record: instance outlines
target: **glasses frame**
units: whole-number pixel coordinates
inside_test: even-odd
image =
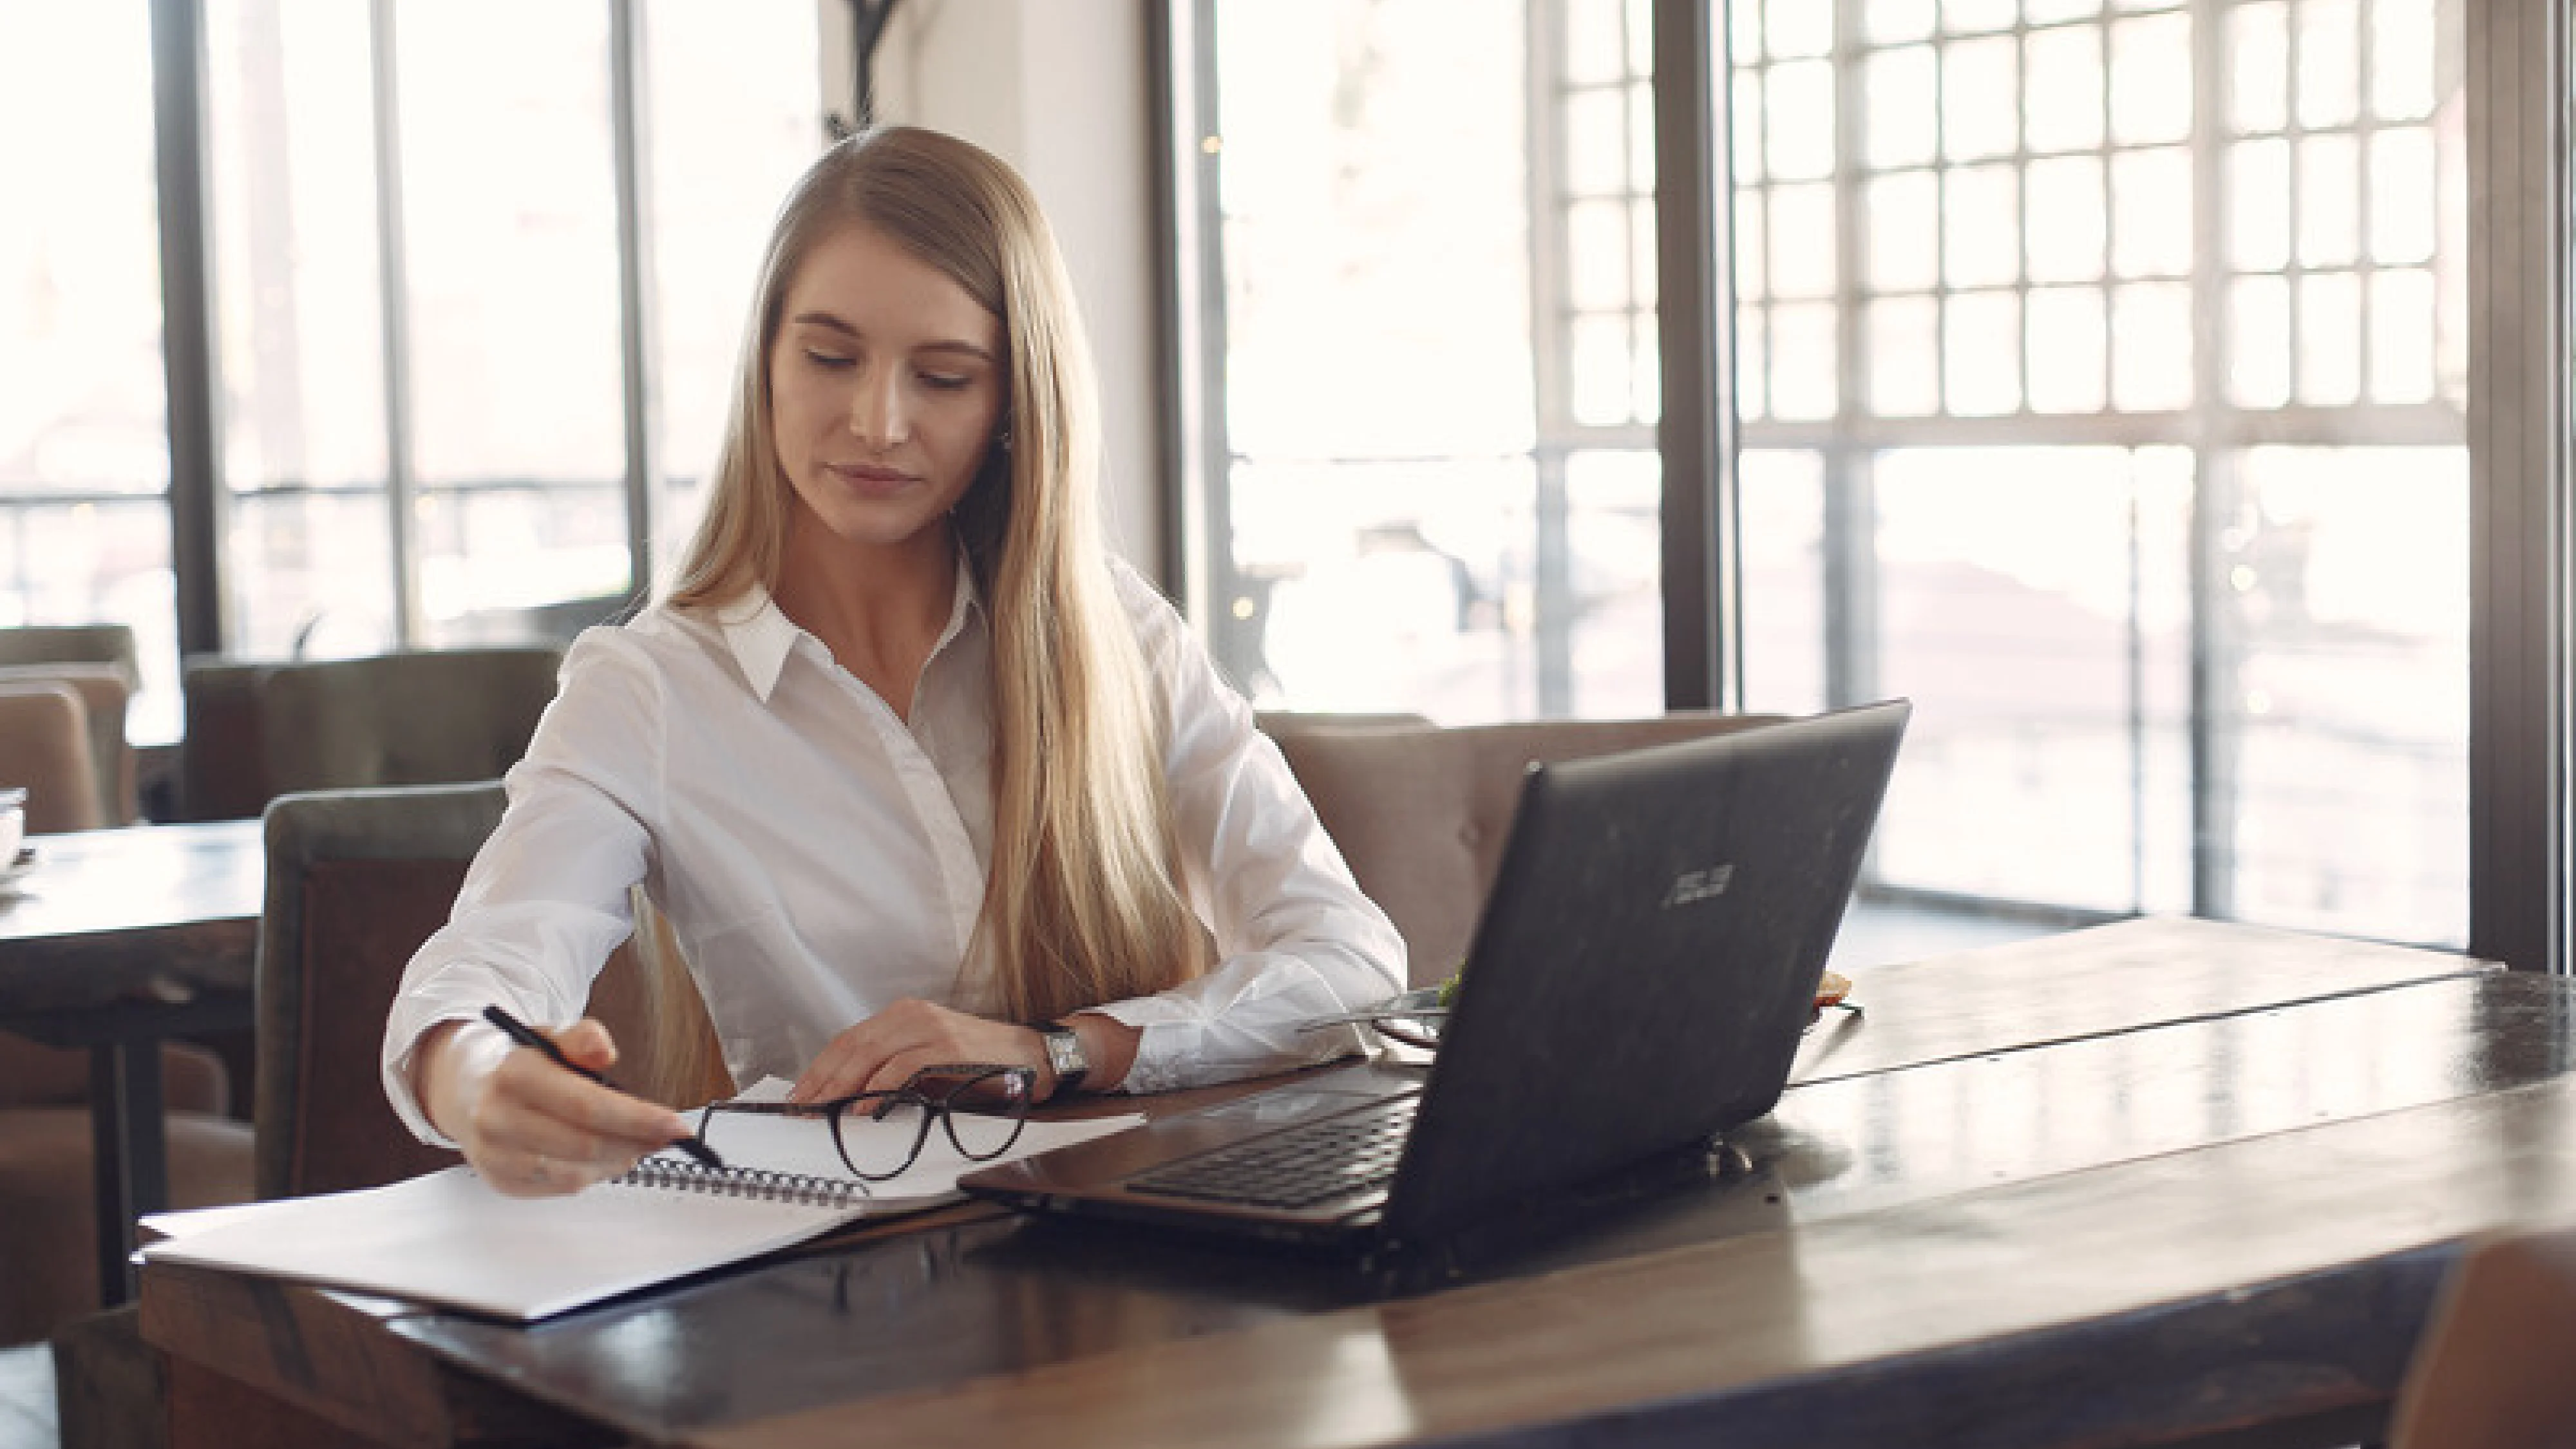
[[[861,1092],[816,1102],[724,1100],[707,1103],[699,1112],[699,1136],[702,1141],[716,1112],[784,1116],[824,1116],[836,1151],[848,1173],[863,1183],[884,1182],[900,1176],[917,1162],[936,1119],[959,1154],[971,1162],[991,1161],[1011,1149],[1025,1129],[1034,1100],[1037,1072],[1028,1066],[981,1063],[952,1063],[927,1066],[913,1072],[899,1088]],[[852,1159],[842,1133],[842,1122],[853,1108],[864,1108],[871,1121],[880,1121],[905,1104],[923,1108],[913,1140],[898,1166],[880,1173],[861,1170]],[[1007,1115],[1012,1125],[1008,1136],[998,1145],[980,1152],[969,1148],[957,1131],[953,1114],[961,1109],[979,1115]],[[998,1100],[1007,1110],[1002,1113],[976,1110],[986,1100]]]

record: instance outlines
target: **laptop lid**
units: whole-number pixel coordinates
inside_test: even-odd
[[[1173,1221],[1270,1237],[1429,1241],[1537,1197],[1716,1135],[1767,1113],[1783,1092],[1823,969],[1877,815],[1911,706],[1900,701],[1531,769],[1399,1167],[1382,1201],[1338,1202],[1325,1211],[1259,1209],[1130,1191],[1129,1182],[1172,1161],[1347,1110],[1393,1088],[1382,1074],[1290,1084],[1212,1109],[969,1176],[967,1189],[1039,1210]]]

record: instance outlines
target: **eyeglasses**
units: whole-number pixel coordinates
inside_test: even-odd
[[[1008,1150],[1022,1133],[1033,1099],[1037,1073],[1030,1067],[983,1064],[946,1064],[922,1068],[897,1089],[864,1092],[818,1102],[720,1101],[707,1104],[698,1123],[703,1139],[715,1113],[825,1117],[840,1159],[853,1176],[865,1182],[885,1181],[903,1174],[919,1159],[934,1121],[942,1125],[954,1149],[969,1161],[988,1161]]]

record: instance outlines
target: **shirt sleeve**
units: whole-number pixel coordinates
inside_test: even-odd
[[[1359,888],[1275,744],[1256,727],[1251,706],[1224,678],[1173,608],[1123,564],[1117,577],[1167,714],[1166,773],[1183,865],[1197,906],[1213,934],[1219,959],[1206,975],[1163,992],[1094,1009],[1141,1031],[1138,1054],[1122,1086],[1131,1091],[1152,1091],[1215,1082],[1321,1062],[1364,1048],[1357,1028],[1300,1031],[1307,1018],[1351,1010],[1404,989],[1406,946],[1388,918]]]
[[[627,891],[644,877],[662,804],[661,693],[656,672],[619,629],[593,629],[568,650],[556,698],[543,715],[524,758],[504,777],[508,800],[503,817],[471,864],[448,922],[421,947],[406,968],[388,1016],[381,1057],[384,1089],[399,1118],[425,1142],[454,1145],[432,1126],[410,1088],[412,1057],[422,1035],[443,1020],[467,1020],[466,1033],[499,1035],[478,1019],[484,1005],[498,1003],[531,1023],[556,1027],[581,1017],[593,977],[634,925]]]

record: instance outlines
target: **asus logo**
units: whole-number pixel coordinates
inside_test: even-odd
[[[1725,863],[1701,869],[1683,872],[1675,878],[1662,903],[1663,909],[1670,909],[1717,897],[1725,893],[1735,871],[1734,863]]]

